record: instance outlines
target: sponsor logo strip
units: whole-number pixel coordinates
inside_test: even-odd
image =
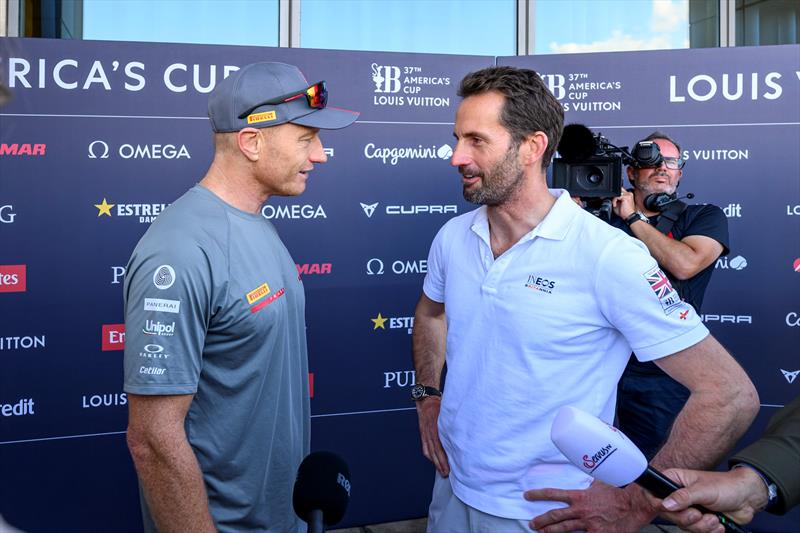
[[[252,304],[264,297],[270,293],[270,289],[266,282],[261,285],[252,291],[247,293],[247,298],[248,304]]]
[[[180,300],[175,300],[152,298],[145,298],[144,303],[144,311],[155,311],[172,313],[177,314],[180,312]]]
[[[247,117],[247,123],[249,124],[258,123],[276,120],[277,116],[275,111],[269,111],[260,113],[252,114]]]
[[[251,313],[255,313],[259,311],[271,303],[285,294],[285,288],[281,288],[271,296],[266,299],[255,305],[250,309]]]

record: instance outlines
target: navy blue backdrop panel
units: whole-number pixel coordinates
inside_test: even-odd
[[[800,394],[800,319],[800,86],[800,46],[781,46],[499,58],[498,63],[537,69],[566,110],[566,123],[580,123],[604,134],[613,144],[630,146],[657,128],[666,132],[680,144],[686,163],[678,192],[696,194],[691,203],[712,203],[722,207],[728,217],[731,253],[718,261],[701,310],[706,325],[746,369],[759,390],[762,406],[758,419],[740,443],[740,447],[756,439],[775,410]],[[760,514],[752,529],[759,531],[798,531],[800,510],[782,519]]]
[[[354,492],[343,526],[424,516],[434,471],[422,456],[408,388],[415,382],[410,359],[410,330],[431,240],[443,221],[470,208],[461,198],[458,176],[449,166],[456,85],[465,73],[492,64],[493,58],[238,47],[0,39],[0,79],[10,85],[15,98],[0,111],[0,304],[2,315],[0,334],[0,514],[27,531],[139,531],[135,476],[124,443],[127,399],[121,389],[121,351],[124,341],[121,289],[125,263],[137,240],[163,208],[201,178],[212,157],[211,135],[205,111],[207,93],[232,68],[263,59],[299,64],[311,81],[328,80],[333,105],[362,111],[359,121],[348,129],[321,134],[330,159],[311,174],[307,191],[300,197],[271,199],[261,213],[276,224],[299,267],[306,289],[312,397],[312,448],[339,451],[351,464]],[[766,406],[748,438],[764,428],[765,417],[797,393],[798,292],[800,196],[798,150],[800,46],[783,47],[507,58],[499,61],[538,68],[567,109],[567,118],[600,129],[614,142],[629,144],[659,126],[681,141],[688,160],[681,190],[725,208],[731,226],[732,254],[719,263],[704,306],[706,323],[751,372]],[[795,520],[759,518],[764,531],[784,531]]]
[[[337,451],[350,463],[354,493],[343,526],[420,517],[426,513],[434,471],[421,454],[415,413],[408,391],[414,380],[410,354],[411,319],[426,268],[427,248],[445,220],[469,208],[460,195],[458,173],[449,166],[457,83],[467,72],[492,65],[494,58],[187,45],[0,39],[0,79],[10,87],[14,99],[0,110],[0,359],[0,516],[26,531],[141,531],[136,479],[125,443],[127,398],[122,389],[122,351],[124,344],[122,285],[125,264],[137,241],[160,211],[203,177],[212,157],[212,135],[206,115],[207,93],[234,68],[260,60],[284,61],[298,65],[312,83],[324,78],[330,86],[330,105],[361,111],[360,121],[344,131],[321,132],[329,163],[316,166],[302,197],[270,199],[261,212],[276,225],[297,263],[305,284],[312,396],[312,448]]]

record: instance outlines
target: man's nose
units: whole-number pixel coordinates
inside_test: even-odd
[[[455,167],[465,166],[471,163],[471,159],[459,145],[457,144],[455,149],[451,157],[450,164]]]
[[[324,150],[320,137],[316,136],[313,142],[314,144],[313,148],[311,153],[310,160],[315,163],[323,163],[327,162],[327,156]]]

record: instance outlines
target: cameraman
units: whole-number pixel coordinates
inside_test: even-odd
[[[691,305],[700,314],[703,297],[718,257],[729,254],[727,219],[721,208],[711,204],[687,205],[677,199],[676,190],[679,184],[684,163],[678,143],[662,132],[656,131],[641,141],[637,147],[653,141],[660,151],[660,160],[649,166],[641,162],[627,168],[628,179],[633,187],[630,191],[624,190],[618,198],[613,199],[614,216],[610,223],[644,243],[683,300]],[[652,362],[640,362],[632,356],[619,383],[617,407],[618,427],[651,459],[667,439],[674,420],[689,397],[689,391],[662,371]],[[662,207],[653,205],[652,201],[660,198]],[[660,197],[653,196],[646,203],[647,196],[666,193]],[[675,200],[664,205],[666,200]]]

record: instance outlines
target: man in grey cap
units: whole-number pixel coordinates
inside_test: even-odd
[[[214,133],[215,157],[203,180],[165,210],[140,240],[128,263],[124,288],[126,333],[124,388],[129,402],[128,444],[139,476],[145,531],[289,532],[305,529],[292,510],[292,490],[296,471],[310,444],[310,414],[303,288],[294,263],[271,223],[260,215],[261,206],[272,196],[301,195],[314,164],[326,161],[318,130],[344,128],[356,120],[358,113],[328,108],[325,81],[310,85],[296,67],[280,63],[256,63],[243,67],[218,85],[209,98],[208,113]]]

